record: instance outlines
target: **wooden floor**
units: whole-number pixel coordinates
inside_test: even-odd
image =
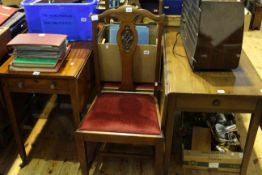
[[[13,140],[5,149],[0,150],[0,174],[21,175],[33,175],[37,174],[42,175],[50,175],[48,174],[57,175],[81,175],[76,155],[75,145],[74,143],[72,113],[69,103],[61,103],[59,107],[56,104],[56,96],[53,96],[42,113],[26,142],[26,148],[28,153],[30,151],[29,156],[30,162],[24,167],[20,169],[19,165],[21,161],[17,154],[15,144]],[[89,174],[102,175],[149,175],[153,174],[153,161],[149,159],[121,158],[104,158],[101,160],[96,160]],[[262,133],[260,129],[259,131],[248,171],[248,175],[261,175],[262,169]],[[236,175],[233,173],[224,173],[213,171],[183,170],[180,165],[176,164],[173,160],[169,169],[170,174],[189,175]],[[242,143],[244,142],[250,117],[247,115],[241,114],[237,121]],[[54,107],[52,111],[50,109]]]
[[[45,107],[44,110],[39,112],[41,114],[30,134],[27,138],[26,143],[26,150],[29,154],[29,158],[30,160],[27,166],[20,168],[19,165],[21,161],[17,155],[16,146],[14,141],[4,148],[0,148],[0,175],[4,175],[8,174],[13,175],[51,175],[81,175],[76,155],[73,132],[72,110],[69,103],[62,103],[57,106],[57,96],[53,95]],[[101,175],[151,175],[153,171],[152,160],[148,159],[122,158],[103,158],[105,159],[95,161],[90,171],[90,174]],[[259,130],[248,169],[248,175],[262,175],[262,132]],[[234,175],[234,173],[224,173],[213,171],[183,170],[180,165],[173,161],[169,169],[169,173],[173,175],[222,175]],[[239,114],[237,121],[238,127],[241,137],[241,142],[243,146],[246,135],[249,122],[249,114]],[[262,36],[262,32],[260,33],[252,33],[246,37],[252,37],[252,39],[245,38],[245,43],[255,39],[254,35]],[[253,53],[254,48],[249,48],[251,43],[247,43],[243,45],[246,52]],[[256,65],[259,72],[262,65]],[[260,41],[260,52],[262,49],[262,41]]]

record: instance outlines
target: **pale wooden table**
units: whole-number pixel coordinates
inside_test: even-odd
[[[246,173],[254,142],[261,118],[262,108],[262,82],[260,78],[244,52],[242,51],[239,68],[226,72],[193,72],[186,57],[176,56],[172,55],[172,48],[175,41],[176,35],[175,29],[168,29],[165,35],[164,40],[164,79],[166,99],[165,103],[167,107],[165,111],[167,116],[166,121],[166,128],[165,132],[166,136],[166,151],[165,160],[166,168],[167,170],[170,160],[172,145],[172,140],[178,139],[176,133],[173,133],[174,129],[175,113],[177,111],[216,112],[237,112],[252,113],[252,115],[247,136],[241,168],[241,175],[245,175]],[[176,52],[185,56],[185,52],[180,38],[176,47]],[[225,93],[220,93],[222,89]]]

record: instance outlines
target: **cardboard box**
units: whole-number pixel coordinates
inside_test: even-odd
[[[211,133],[209,128],[199,127],[193,127],[192,136],[192,140],[191,149],[195,151],[211,151]]]
[[[209,128],[205,128],[193,127],[192,140],[192,150],[189,150],[183,149],[183,167],[185,168],[194,169],[209,170],[211,169],[219,171],[232,172],[240,172],[240,168],[242,160],[243,154],[242,152],[229,152],[223,153],[216,151],[211,151],[211,140],[210,141],[211,132]],[[202,142],[206,142],[210,144],[209,146],[207,146]],[[209,131],[209,135],[208,133],[207,131]],[[200,137],[201,134],[201,139]]]
[[[166,15],[165,20],[165,26],[170,26],[179,27],[180,26],[180,22],[181,16],[179,15]]]
[[[2,0],[2,4],[4,5],[11,6],[15,6],[19,7],[22,0]]]
[[[138,83],[153,83],[155,80],[155,71],[156,57],[157,47],[156,42],[157,44],[156,37],[156,25],[148,25],[149,29],[149,45],[140,44],[137,45],[136,52],[134,58],[134,81]],[[116,82],[120,82],[122,73],[120,55],[118,46],[116,44],[104,42],[105,41],[109,41],[108,36],[109,30],[107,25],[102,31],[100,36],[98,40],[98,47],[100,67],[100,77],[102,81]]]
[[[165,26],[178,27],[180,26],[181,20],[180,22],[181,18],[181,15],[165,15],[164,24]],[[152,22],[152,20],[148,18],[144,18],[143,20],[144,21],[142,22],[147,24]]]
[[[241,165],[243,154],[242,152],[233,152],[223,153],[216,151],[205,152],[201,151],[185,150],[183,150],[183,167],[185,168],[198,169],[206,170],[211,169],[215,169],[219,171],[234,172],[235,172],[239,173]]]

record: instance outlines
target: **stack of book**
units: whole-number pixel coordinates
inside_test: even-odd
[[[23,33],[27,31],[27,24],[25,16],[25,13],[21,11],[21,10],[17,8],[9,7],[1,5],[0,6],[0,27],[5,27],[9,28],[11,36],[13,37],[20,33]]]
[[[18,27],[16,26],[17,20],[12,19],[19,13],[17,8],[9,7],[1,5],[0,6],[0,41],[1,45],[0,50],[0,64],[5,61],[6,55],[7,57],[8,50],[6,46],[7,43],[12,39],[14,31],[21,33],[22,32],[21,30],[17,30]],[[12,26],[11,24],[12,21]],[[26,28],[25,26],[24,28]],[[22,19],[22,16],[21,17]]]
[[[0,25],[1,25],[13,15],[17,12],[18,9],[16,8],[9,7],[1,5],[0,6]]]
[[[66,35],[60,34],[44,34],[28,33],[23,34],[19,34],[6,45],[12,48],[15,56],[9,67],[9,71],[13,71],[48,72],[57,72],[63,63],[70,49],[67,46]]]

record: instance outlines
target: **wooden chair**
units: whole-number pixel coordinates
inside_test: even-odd
[[[151,12],[128,5],[122,6],[117,9],[111,9],[106,11],[99,15],[92,16],[93,22],[93,45],[97,91],[98,93],[87,113],[82,120],[79,127],[76,131],[76,139],[78,156],[83,174],[89,174],[91,154],[87,155],[89,147],[87,143],[93,142],[112,143],[139,145],[149,145],[154,147],[155,159],[155,174],[159,175],[163,174],[164,138],[161,128],[161,120],[158,107],[158,101],[154,94],[160,89],[159,85],[160,80],[161,48],[161,44],[164,16],[153,15]],[[107,66],[101,66],[101,52],[99,52],[99,38],[102,34],[97,31],[98,23],[101,30],[101,21],[106,23],[109,18],[118,19],[120,26],[117,35],[117,45],[115,45],[120,56],[120,79],[119,86],[112,91],[105,91],[105,83],[107,80],[102,75]],[[140,16],[147,17],[154,21],[157,25],[157,34],[154,39],[156,48],[154,49],[156,52],[155,57],[149,59],[154,60],[153,79],[151,83],[146,81],[138,82],[140,74],[136,72],[138,69],[143,72],[143,67],[136,65],[141,62],[135,58],[136,52],[140,46],[138,44],[138,35],[136,29],[136,19]],[[109,45],[109,49],[108,59],[117,60],[112,58],[114,50],[110,50],[113,45]],[[153,85],[152,88],[147,89],[151,91],[139,91],[139,87],[148,87],[148,84]],[[118,68],[113,69],[109,71],[117,71]],[[140,85],[146,82],[146,86],[140,86]],[[151,55],[146,52],[145,55]],[[136,64],[133,63],[136,59]],[[113,83],[118,85],[118,82]]]

